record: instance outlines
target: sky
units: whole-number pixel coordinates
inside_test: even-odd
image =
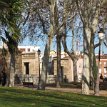
[[[42,41],[34,42],[33,42],[27,38],[25,39],[24,39],[23,43],[19,44],[21,45],[28,46],[33,46],[31,45],[35,46],[39,46],[42,53],[44,52],[45,44],[46,43]],[[69,32],[67,39],[67,45],[69,49],[70,51],[71,49],[72,45],[71,42],[72,44],[71,40],[71,36],[69,35],[71,35]],[[107,54],[107,48],[103,43],[102,41],[101,48],[101,54]],[[51,50],[55,50],[56,52],[56,47],[57,49],[56,44],[56,39],[54,38],[52,42],[51,49]],[[83,47],[82,43],[83,42],[79,43],[78,51],[83,51]],[[97,55],[99,51],[99,47],[98,46],[95,50],[95,52]],[[99,42],[98,37],[95,39],[95,43],[98,43]],[[62,50],[63,52],[63,47]],[[76,40],[77,40],[77,39],[76,38]]]
[[[35,46],[39,46],[42,53],[44,52],[45,46],[45,42],[44,42],[41,40],[36,41],[36,42],[29,40],[29,39],[27,36],[22,43],[19,43],[19,45],[26,46],[33,46],[31,45]],[[70,52],[72,45],[72,43],[71,45],[72,41],[72,33],[70,30],[67,34],[68,38],[67,36],[67,45]],[[76,37],[75,42],[75,43],[78,42],[79,44],[78,43],[79,48],[78,46],[78,51],[83,51],[83,46],[82,37],[81,39]],[[52,42],[51,49],[52,50],[56,51],[56,47],[57,49],[56,44],[56,39],[55,36]],[[101,53],[107,54],[107,48],[102,42],[101,47]],[[98,33],[96,36],[95,43],[98,43],[99,42],[98,37]],[[95,50],[95,53],[98,54],[99,48],[98,46]],[[2,44],[1,40],[0,43],[1,44]],[[81,36],[81,35],[79,32],[80,36]],[[107,31],[106,34],[107,36]],[[63,47],[62,50],[63,52]]]
[[[42,53],[44,52],[45,46],[45,41],[44,43],[41,41],[35,42],[37,43],[33,42],[27,38],[25,38],[23,42],[18,45],[25,46],[33,46],[31,45],[35,46],[39,46]],[[101,54],[107,54],[107,48],[102,42],[101,47]],[[56,52],[56,47],[57,49],[56,44],[56,39],[54,38],[53,42],[52,40],[51,50],[55,50]],[[71,49],[72,43],[71,45],[72,41],[71,43],[71,37],[67,37],[67,45],[70,51]],[[82,43],[78,44],[80,45],[78,48],[79,51],[82,51],[83,50],[82,45]],[[97,55],[99,51],[99,47],[98,46],[95,50],[95,52]],[[99,42],[98,38],[94,41],[97,43]],[[2,44],[1,40],[0,43],[1,44]],[[62,50],[63,52],[63,47]]]

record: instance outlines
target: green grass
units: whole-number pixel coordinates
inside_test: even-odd
[[[2,88],[1,86],[0,91],[0,107],[107,107],[107,97],[102,97],[88,96],[76,94],[70,93],[59,92],[49,91],[39,91],[28,89],[9,88]]]

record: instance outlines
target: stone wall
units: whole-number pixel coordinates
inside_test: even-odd
[[[61,69],[63,77],[63,80],[66,78],[68,82],[72,82],[73,80],[73,70],[72,65],[73,67],[72,62],[69,57],[65,58],[62,58],[61,61]],[[57,73],[57,61],[58,60],[54,59],[54,74],[56,77]]]
[[[28,62],[29,64],[29,74],[32,75],[32,74],[35,75],[39,75],[39,64],[38,57],[37,53],[24,53],[26,54],[22,54],[22,72],[25,76],[26,72],[25,71],[25,67],[24,63]]]

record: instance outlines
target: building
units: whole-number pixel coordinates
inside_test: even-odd
[[[73,80],[73,65],[72,60],[68,57],[63,57],[61,60],[61,75],[62,81],[66,78],[68,82],[72,82]],[[55,57],[54,62],[54,75],[57,75],[57,66],[56,68],[57,64],[57,60]]]
[[[34,82],[36,84],[38,81],[39,71],[38,73],[39,69],[39,63],[40,65],[39,59],[40,57],[38,55],[38,51],[39,47],[31,46],[18,46],[19,51],[17,55],[16,56],[16,62],[15,66],[16,68],[15,77],[15,81],[16,85],[18,83],[22,83],[23,81],[30,82]],[[5,59],[6,57],[7,67],[6,72],[9,72],[9,69],[10,57],[8,52],[6,56]],[[0,60],[0,62],[4,62],[2,61]],[[2,59],[2,54],[1,57]],[[5,48],[7,48],[6,46]]]
[[[67,77],[65,78],[69,81],[67,82],[72,82],[73,80],[73,74],[74,76],[73,71],[73,63],[71,59],[67,54],[63,52],[64,53],[60,55],[64,56],[61,58],[61,75],[64,80],[64,77]],[[101,58],[99,63],[98,59],[99,57],[100,56],[96,55],[96,60],[97,64],[100,63],[99,70],[99,77],[102,73],[103,78],[107,78],[107,55],[105,54],[106,55],[101,55],[100,58]],[[82,77],[83,65],[83,55],[80,55],[80,56],[77,62],[77,71],[78,81],[81,81]],[[56,54],[54,58],[53,56],[52,71],[51,70],[52,74],[52,75],[56,76],[57,74],[57,65]]]
[[[15,81],[16,79],[15,83],[30,82],[34,82],[32,83],[37,84],[38,82],[39,75],[39,71],[41,71],[42,63],[42,61],[38,53],[38,51],[39,47],[31,46],[18,46],[19,52],[17,56],[16,54],[16,64]],[[73,63],[70,57],[64,52],[62,52],[61,55],[61,76],[62,82],[66,77],[66,79],[68,82],[72,82],[73,80]],[[49,66],[48,64],[49,69],[47,74],[47,83],[55,83],[56,79],[57,71],[57,64],[56,53],[55,51],[51,51],[50,53]],[[102,74],[104,78],[107,77],[107,55],[101,55],[100,65],[99,70],[99,75],[101,75]],[[83,65],[83,58],[81,54],[77,62],[77,67],[78,81],[81,81],[82,77]],[[9,63],[10,59],[9,54],[7,54],[6,59],[7,65],[5,70],[6,70],[7,73],[9,70]],[[0,57],[0,67],[2,70],[3,62],[2,57]],[[96,55],[97,60],[98,59],[99,55]],[[98,60],[97,61],[96,59],[97,63],[98,63]]]
[[[22,55],[21,53],[21,57],[22,61],[21,60],[22,66],[22,75],[21,73],[22,77],[22,80],[26,82],[33,82],[35,84],[39,83],[38,82],[39,73],[40,59],[39,61],[40,57],[38,54],[38,51],[39,47],[31,46],[18,46],[19,51],[21,51]]]
[[[99,75],[101,75],[102,73],[103,78],[107,78],[107,54],[102,55],[100,57],[100,62],[99,60],[99,56],[97,54],[96,58],[97,56],[97,65],[99,62]]]

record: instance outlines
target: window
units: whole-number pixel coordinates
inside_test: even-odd
[[[29,75],[29,62],[25,62],[24,64],[25,68],[25,73]]]
[[[48,67],[48,74],[50,75],[54,75],[53,63],[51,62],[49,62]]]
[[[104,73],[107,73],[106,68],[104,68]]]
[[[99,73],[101,73],[101,68],[99,68]]]
[[[30,52],[30,48],[28,48],[28,52]]]

